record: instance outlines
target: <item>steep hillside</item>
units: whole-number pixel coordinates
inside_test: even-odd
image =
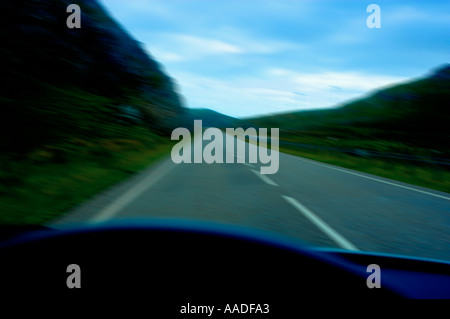
[[[69,29],[66,24],[69,0],[6,0],[0,2],[0,58],[2,62],[0,92],[0,224],[41,224],[53,219],[79,203],[147,166],[152,162],[169,152],[171,145],[169,134],[183,116],[184,108],[173,81],[147,53],[142,46],[117,24],[96,0],[80,0],[75,2],[81,7],[81,29]]]
[[[65,25],[68,14],[65,9],[73,1],[65,0],[7,0],[0,3],[2,18],[0,58],[2,62],[0,102],[2,106],[2,114],[0,122],[0,148],[5,151],[26,152],[44,143],[59,143],[63,140],[76,137],[91,139],[123,135],[129,125],[145,126],[157,133],[168,132],[183,108],[172,81],[134,39],[114,21],[96,0],[82,0],[77,2],[81,8],[81,29],[70,29]],[[130,114],[135,116],[130,122]]]
[[[234,127],[238,119],[220,113],[209,109],[197,108],[187,108],[184,114],[182,126],[188,128],[193,129],[194,120],[202,120],[202,127],[214,127],[221,128]]]

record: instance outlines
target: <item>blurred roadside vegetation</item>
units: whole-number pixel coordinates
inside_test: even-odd
[[[440,166],[424,163],[407,162],[398,160],[362,157],[347,154],[321,150],[308,150],[292,147],[280,147],[280,151],[290,154],[342,167],[395,180],[406,183],[450,193],[450,170]]]
[[[43,224],[50,221],[69,209],[96,194],[146,167],[169,153],[172,145],[168,139],[137,129],[133,129],[128,136],[117,138],[93,139],[86,140],[78,139],[68,140],[63,144],[45,145],[36,149],[20,160],[12,161],[4,157],[0,160],[2,167],[0,174],[0,224]]]
[[[2,64],[0,95],[0,224],[44,224],[75,205],[148,165],[170,151],[171,142],[169,134],[184,114],[181,98],[172,79],[163,72],[159,64],[150,57],[139,42],[135,40],[118,24],[114,21],[96,0],[83,0],[76,2],[81,6],[82,20],[81,29],[69,29],[66,25],[68,0],[5,0],[0,3],[0,12],[9,13],[2,18],[0,57]]]

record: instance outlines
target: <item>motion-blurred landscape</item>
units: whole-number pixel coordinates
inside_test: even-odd
[[[370,173],[414,184],[450,192],[450,177],[449,173],[450,163],[450,113],[448,109],[450,102],[450,64],[444,64],[419,79],[380,89],[367,96],[327,110],[302,111],[245,119],[244,126],[280,127],[281,149],[287,152]]]
[[[1,1],[0,11],[7,14],[2,20],[0,58],[3,62],[0,99],[2,108],[0,131],[0,224],[45,224],[71,208],[168,154],[173,143],[169,135],[176,126],[191,127],[194,119],[203,119],[204,127],[280,127],[281,151],[450,193],[450,150],[449,145],[450,65],[443,64],[420,78],[379,90],[369,95],[327,110],[302,111],[239,119],[205,109],[187,109],[174,81],[143,46],[114,21],[99,3],[93,0],[77,1],[83,13],[82,29],[66,28],[66,8],[72,1],[32,0],[28,1]]]
[[[162,67],[145,52],[139,43],[114,21],[96,1],[78,1],[82,12],[82,29],[69,29],[66,25],[66,8],[72,1],[41,1],[3,1],[0,5],[0,11],[9,13],[3,20],[0,32],[2,45],[0,58],[3,62],[0,99],[2,106],[0,141],[1,154],[0,193],[2,212],[0,216],[0,223],[42,223],[96,192],[147,165],[152,159],[168,149],[168,134],[177,124],[177,120],[183,113],[182,101],[171,78],[162,71]]]

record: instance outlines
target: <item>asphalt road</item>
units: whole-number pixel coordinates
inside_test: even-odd
[[[74,223],[97,223],[110,220],[140,217],[151,218],[178,218],[217,222],[249,227],[294,238],[318,247],[334,247],[353,250],[371,251],[450,260],[450,194],[419,187],[302,158],[280,153],[278,173],[271,175],[261,175],[259,171],[260,164],[239,163],[209,164],[174,164],[169,157],[150,168],[117,185],[71,211],[52,223],[51,227],[61,227]]]

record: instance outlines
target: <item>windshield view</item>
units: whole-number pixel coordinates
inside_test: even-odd
[[[7,245],[10,241],[34,231],[50,232],[107,225],[173,225],[210,230],[224,229],[230,234],[254,234],[261,240],[283,240],[316,251],[387,255],[444,263],[450,262],[450,69],[450,4],[443,1],[362,1],[252,0],[248,1],[164,0],[70,0],[18,1],[1,1],[0,9],[5,15],[0,31],[2,70],[0,145],[0,242]],[[249,299],[235,305],[230,301],[202,306],[179,302],[174,311],[180,314],[201,314],[207,316],[242,313],[268,315],[273,306]],[[384,266],[370,260],[363,267],[372,278],[362,280],[363,289],[379,288]],[[87,271],[86,266],[76,264],[63,274]]]

